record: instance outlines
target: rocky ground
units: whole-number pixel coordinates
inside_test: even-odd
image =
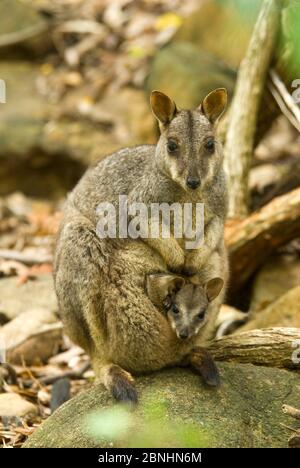
[[[0,444],[6,447],[20,447],[31,433],[26,446],[96,446],[110,444],[129,446],[140,443],[188,446],[192,441],[199,446],[281,447],[294,444],[299,434],[299,424],[282,411],[282,404],[300,408],[299,366],[289,370],[231,362],[221,363],[222,387],[216,391],[205,388],[196,376],[187,370],[171,370],[138,379],[138,387],[143,403],[129,423],[139,428],[145,439],[131,440],[128,435],[108,433],[105,438],[99,429],[91,436],[87,430],[85,415],[109,408],[112,403],[102,388],[92,388],[93,374],[86,355],[71,343],[63,332],[52,281],[52,256],[64,198],[90,162],[122,146],[156,141],[157,130],[148,105],[149,89],[158,88],[170,94],[182,106],[196,106],[200,98],[214,87],[225,86],[232,92],[239,63],[253,24],[252,9],[242,27],[242,38],[238,43],[230,36],[230,44],[236,44],[229,53],[223,42],[212,40],[205,25],[215,10],[211,5],[201,10],[203,2],[170,0],[166,1],[50,0],[2,0],[0,7],[0,77],[7,82],[7,103],[1,107],[0,140]],[[300,329],[299,299],[300,295],[300,243],[297,235],[291,242],[275,250],[241,290],[238,298],[230,296],[218,319],[218,335],[274,327]],[[300,185],[300,136],[284,116],[280,116],[256,150],[250,175],[253,208],[257,208]],[[162,402],[163,410],[156,415],[168,428],[170,437],[153,439],[157,431],[153,399]],[[185,433],[172,432],[169,426],[174,417],[179,425],[187,424]],[[61,401],[72,396],[77,397],[56,410]],[[142,417],[148,407],[151,423]],[[10,22],[2,13],[10,8]],[[148,424],[152,429],[152,440],[145,428]],[[100,423],[106,417],[104,413],[99,416]],[[43,422],[43,431],[36,429]]]

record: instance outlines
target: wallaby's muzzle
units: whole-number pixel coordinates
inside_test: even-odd
[[[200,179],[197,177],[188,177],[186,183],[187,187],[193,190],[197,189],[200,185]]]
[[[184,329],[179,332],[178,333],[178,337],[183,340],[187,339],[189,336],[189,331],[186,329]]]

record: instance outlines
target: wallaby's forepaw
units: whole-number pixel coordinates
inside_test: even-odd
[[[123,369],[117,365],[109,365],[104,368],[102,374],[104,383],[106,387],[117,401],[130,404],[138,404],[138,398],[136,390],[134,384],[134,380],[130,373],[127,372]]]
[[[190,361],[191,365],[196,371],[200,373],[204,381],[207,385],[216,387],[220,385],[220,375],[217,367],[211,355],[203,348],[197,347],[191,352]]]

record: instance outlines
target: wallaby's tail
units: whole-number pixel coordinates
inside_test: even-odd
[[[138,401],[137,393],[135,387],[133,378],[130,373],[127,372],[119,366],[114,364],[109,364],[102,367],[100,373],[100,377],[102,382],[108,390],[117,401],[136,404]]]

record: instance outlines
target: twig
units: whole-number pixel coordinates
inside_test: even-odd
[[[82,57],[88,52],[96,47],[103,39],[103,34],[91,34],[83,39],[76,45],[65,50],[64,55],[66,62],[72,67],[80,66],[79,65]]]
[[[24,367],[26,371],[31,378],[31,383],[30,387],[33,383],[36,383],[38,387],[42,390],[44,389],[44,387],[34,375],[31,370],[26,364],[25,360],[24,359],[22,355],[22,367]],[[24,383],[24,381],[22,381],[23,388],[28,388]],[[27,380],[26,382],[28,382]]]
[[[39,384],[46,385],[50,385],[57,381],[58,380],[63,378],[76,379],[80,379],[85,372],[89,369],[91,365],[89,361],[85,363],[84,363],[82,367],[76,371],[72,370],[63,372],[63,373],[53,376],[41,377],[43,378],[37,379],[39,383]],[[23,383],[25,388],[27,388],[31,386],[34,382],[33,380],[27,380]]]
[[[296,432],[298,431],[296,429],[289,426],[283,423],[279,423],[280,425],[281,426],[286,429],[290,430],[290,431],[295,433]]]
[[[63,23],[56,28],[56,31],[64,33],[71,33],[86,34],[84,33],[95,34],[105,36],[107,32],[107,28],[104,25],[92,20],[71,20]]]
[[[9,364],[5,362],[1,362],[3,363],[0,363],[0,367],[4,368],[8,373],[8,376],[11,380],[11,384],[14,385],[19,386],[18,381],[17,374],[13,367]]]
[[[300,420],[300,410],[288,405],[284,404],[282,407],[282,411],[286,414],[287,414],[292,417]]]
[[[269,73],[270,79],[268,84],[271,92],[278,105],[282,112],[288,119],[295,128],[300,132],[300,109],[294,101],[292,97],[289,93],[284,83],[280,78],[277,72],[272,68]]]
[[[48,263],[52,263],[53,259],[54,258],[50,255],[44,254],[45,255],[39,254],[27,254],[19,251],[4,249],[0,249],[0,258],[7,260],[14,260],[22,263],[26,265],[41,264]]]
[[[35,25],[27,28],[21,31],[18,31],[1,35],[0,36],[0,48],[16,45],[20,43],[33,38],[49,30],[51,26],[47,23],[40,23],[42,24]]]

